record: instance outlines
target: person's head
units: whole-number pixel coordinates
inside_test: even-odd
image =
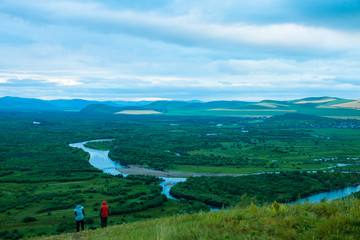
[[[103,200],[102,205],[106,205],[106,201],[104,201]]]
[[[75,204],[75,206],[76,208],[78,204]]]

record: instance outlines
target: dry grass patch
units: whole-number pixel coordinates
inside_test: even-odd
[[[118,112],[114,113],[116,114],[126,114],[135,115],[150,114],[160,114],[162,113],[157,111],[151,110],[126,110]]]
[[[267,107],[273,108],[282,107],[289,107],[289,105],[274,103],[270,103],[265,102],[261,103],[253,104],[255,105]]]
[[[250,118],[260,118],[264,117],[269,118],[275,116],[273,115],[223,115],[226,117],[238,117],[245,118],[243,117]]]
[[[296,112],[296,110],[289,110],[273,109],[210,109],[206,111],[225,111],[242,112]]]
[[[347,108],[360,110],[360,100],[355,100],[355,101],[338,104],[332,105],[329,107],[336,108]]]
[[[324,103],[332,101],[334,101],[337,99],[323,99],[321,100],[305,101],[301,101],[295,102],[295,104],[299,104],[314,103]]]
[[[353,119],[360,120],[360,116],[322,116],[325,117],[329,118],[342,119]]]

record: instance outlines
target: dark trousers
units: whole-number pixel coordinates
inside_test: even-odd
[[[105,217],[100,217],[101,219],[101,227],[103,228],[107,226],[107,219],[109,218]]]
[[[84,230],[84,220],[79,220],[81,221],[76,221],[76,225],[77,231],[78,233],[80,229],[80,223],[81,225],[81,230]]]

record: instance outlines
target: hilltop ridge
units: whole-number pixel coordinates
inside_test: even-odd
[[[110,108],[105,105],[96,105],[96,107],[91,105],[82,110],[81,112],[87,114],[101,113],[114,114],[121,112],[125,110],[132,110],[136,111],[127,111],[131,114],[150,114],[155,112],[158,114],[178,116],[213,116],[236,117],[259,117],[266,118],[290,113],[294,113],[312,115],[324,117],[348,119],[346,118],[360,119],[360,102],[356,100],[343,99],[327,97],[319,98],[308,98],[296,100],[283,101],[273,100],[265,100],[258,102],[228,101],[196,102],[197,103],[182,101],[157,101],[141,106],[129,106],[125,108],[115,107]]]
[[[276,202],[267,205],[259,206],[252,203],[246,206],[242,203],[232,209],[213,212],[203,212],[192,214],[186,214],[119,225],[111,226],[105,229],[89,230],[79,233],[73,233],[47,237],[41,239],[54,240],[87,239],[106,239],[110,240],[133,239],[141,240],[162,239],[166,240],[195,239],[302,239],[358,239],[360,235],[359,219],[360,213],[360,200],[353,196],[343,199],[336,200],[329,202],[325,201],[315,204],[307,203],[303,204],[285,205]]]
[[[144,101],[92,101],[80,99],[68,99],[46,100],[31,98],[7,97],[2,97],[0,100],[0,111],[23,111],[27,112],[36,111],[71,111],[80,112],[84,114],[114,114],[126,110],[130,111],[134,110],[141,114],[148,114],[154,111],[162,114],[173,115],[191,115],[214,116],[226,116],[259,117],[263,116],[267,117],[292,112],[317,115],[322,116],[339,116],[345,118],[350,116],[360,118],[360,100],[345,99],[333,97],[314,97],[292,100],[283,100],[285,101],[267,99],[257,102],[226,100],[202,102],[197,100],[188,101],[172,100]]]

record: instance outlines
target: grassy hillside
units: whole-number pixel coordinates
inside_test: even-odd
[[[360,235],[360,200],[350,196],[349,198],[328,202],[313,204],[308,203],[291,205],[282,205],[275,202],[269,205],[257,206],[253,204],[245,207],[240,205],[232,209],[213,212],[202,212],[194,214],[186,214],[170,217],[112,226],[105,229],[89,230],[79,233],[68,234],[43,238],[48,240],[93,239],[127,239],[145,240],[158,239],[180,240],[191,239],[308,239],[359,239]]]
[[[269,117],[291,113],[309,114],[319,116],[345,119],[349,118],[360,119],[360,103],[356,100],[343,99],[327,97],[317,97],[315,98],[309,98],[287,101],[265,100],[258,102],[228,101],[223,101],[201,102],[194,103],[183,101],[158,101],[142,106],[143,110],[154,110],[166,115],[179,116],[214,116],[251,117]],[[123,109],[112,107],[102,104],[98,104],[94,105],[91,105],[83,109],[82,113],[104,113],[113,114],[125,109]],[[137,110],[132,107],[128,107],[128,110]]]
[[[81,110],[81,112],[86,113],[114,113],[119,111],[122,110],[121,108],[107,105],[105,104],[92,104],[88,106]]]

